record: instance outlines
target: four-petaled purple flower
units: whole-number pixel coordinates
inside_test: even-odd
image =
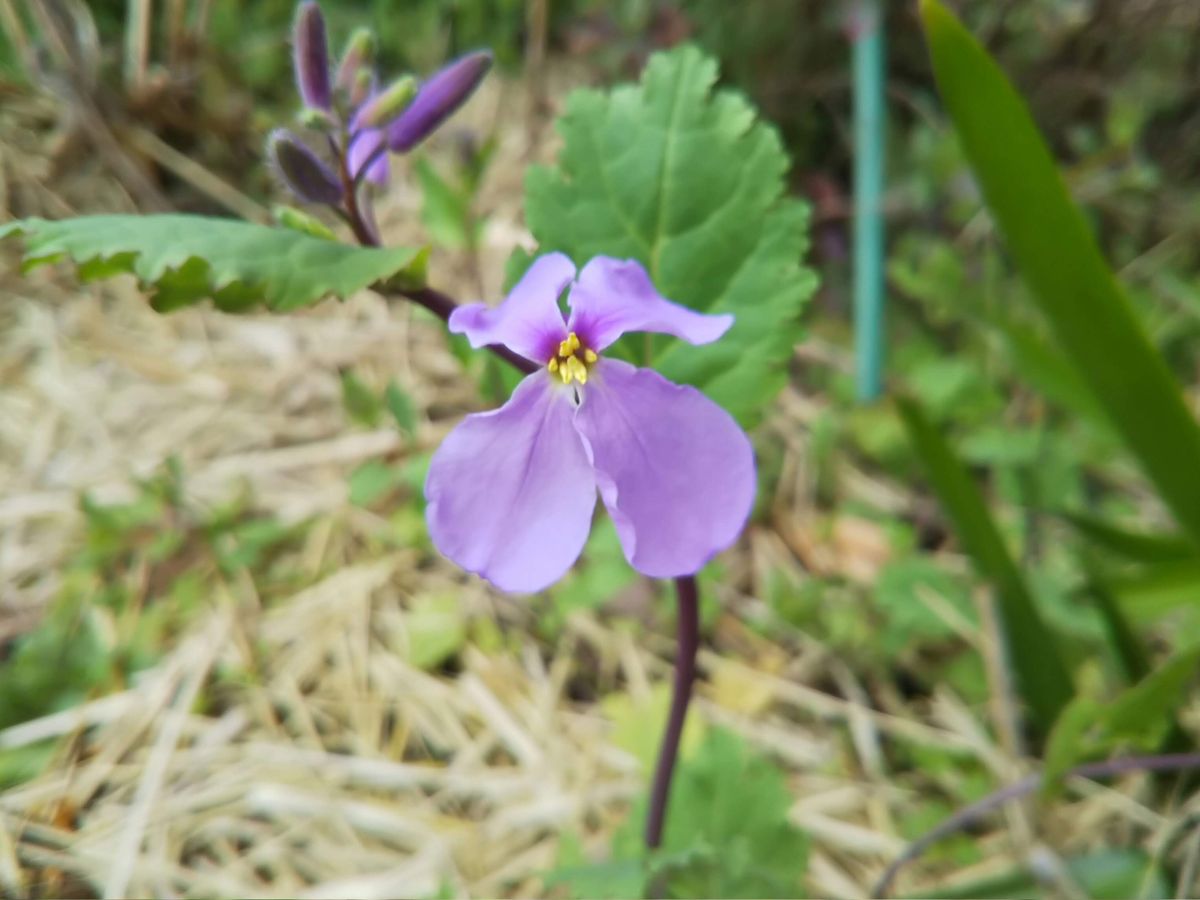
[[[661,297],[640,263],[596,256],[578,274],[568,257],[555,253],[538,258],[502,304],[494,309],[480,303],[460,307],[449,318],[450,331],[466,335],[474,347],[500,344],[538,365],[500,409],[467,417],[447,437],[433,457],[425,487],[429,530],[435,546],[454,562],[509,592],[533,592],[547,587],[563,575],[580,555],[591,526],[597,489],[613,521],[627,560],[641,574],[663,578],[692,574],[737,539],[751,510],[755,491],[755,465],[750,441],[729,414],[694,387],[676,385],[654,371],[598,355],[626,332],[664,332],[696,345],[716,341],[732,324],[733,316],[700,314]],[[570,283],[568,319],[559,308],[559,297]]]

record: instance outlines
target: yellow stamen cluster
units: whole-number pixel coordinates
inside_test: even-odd
[[[590,349],[583,347],[576,333],[572,331],[566,339],[560,342],[557,355],[548,362],[547,367],[551,373],[557,373],[563,384],[569,384],[573,381],[578,381],[581,385],[587,383],[589,367],[597,361],[598,355]]]

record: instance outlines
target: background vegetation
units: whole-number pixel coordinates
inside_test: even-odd
[[[491,595],[436,560],[424,535],[419,488],[430,449],[477,397],[431,324],[369,296],[283,320],[195,311],[161,320],[126,286],[80,289],[63,273],[0,285],[0,780],[0,889],[17,896],[95,895],[113,886],[201,894],[370,893],[641,896],[648,878],[637,857],[645,778],[664,714],[672,629],[668,599],[628,573],[610,529],[597,529],[583,566],[545,596],[521,602]],[[525,164],[552,160],[559,139],[549,124],[572,87],[629,80],[654,50],[692,40],[718,59],[724,83],[744,91],[785,137],[792,190],[813,207],[811,265],[822,279],[781,397],[754,432],[762,476],[760,503],[745,541],[704,575],[705,674],[655,880],[677,896],[863,896],[906,845],[945,816],[1037,768],[1055,776],[1086,760],[1194,746],[1200,565],[1180,502],[1107,415],[1050,318],[993,188],[989,215],[967,161],[980,162],[940,73],[962,145],[942,109],[921,24],[909,4],[889,4],[888,379],[905,406],[855,404],[849,353],[850,6],[818,2],[375,2],[329,4],[334,35],[373,24],[385,67],[427,72],[448,55],[482,44],[495,48],[502,72],[433,153],[413,161],[383,207],[385,229],[402,244],[434,240],[437,282],[463,297],[497,294],[510,250],[529,243],[520,207]],[[149,3],[4,4],[3,216],[168,208],[263,218],[276,195],[257,148],[294,104],[284,35],[293,4],[165,4],[131,27]],[[1166,0],[971,2],[954,5],[1024,97],[1131,308],[1196,412],[1200,299],[1197,271],[1200,9]],[[1134,775],[1114,782],[1051,778],[1042,793],[936,845],[898,883],[912,895],[1193,896],[1199,851],[1190,781]],[[1079,269],[1061,232],[1050,232],[1043,266]],[[996,118],[998,147],[1021,122]]]

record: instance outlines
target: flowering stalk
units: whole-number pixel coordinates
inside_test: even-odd
[[[661,743],[653,781],[644,839],[646,847],[653,851],[661,846],[672,779],[695,678],[696,661],[699,644],[699,609],[697,588],[694,575],[675,579],[677,602],[677,650],[671,706],[665,731]]]
[[[699,612],[698,591],[694,575],[674,578],[677,601],[677,646],[671,704],[653,778],[644,838],[646,850],[653,851],[661,847],[672,782],[684,727],[693,691],[699,642]],[[399,291],[401,295],[425,308],[446,322],[459,306],[452,298],[431,287]],[[490,344],[488,348],[517,369],[528,374],[537,370],[538,366],[501,344]],[[363,222],[351,220],[351,225],[360,242],[370,245],[377,244]]]
[[[598,488],[615,521],[626,554],[634,568],[654,577],[674,577],[678,606],[678,645],[671,707],[652,784],[644,843],[651,852],[661,847],[672,780],[694,682],[699,638],[698,593],[694,573],[709,557],[730,544],[741,530],[753,499],[754,463],[749,441],[730,416],[694,389],[673,385],[654,372],[599,358],[599,352],[627,331],[660,331],[700,345],[717,339],[733,323],[730,316],[703,316],[660,297],[639,264],[597,257],[579,275],[561,253],[539,259],[500,310],[477,304],[463,308],[436,288],[399,288],[399,294],[429,310],[476,345],[485,347],[528,376],[506,406],[492,414],[470,417],[446,439],[432,463],[427,486],[431,535],[443,553],[507,589],[530,591],[557,579],[583,548]],[[277,134],[271,145],[277,171],[301,199],[327,203],[343,217],[362,246],[379,246],[379,236],[360,193],[364,180],[386,181],[387,152],[407,152],[426,138],[471,95],[491,66],[491,53],[471,53],[452,62],[417,88],[414,79],[400,79],[381,92],[365,66],[372,48],[362,31],[353,37],[330,87],[323,21],[315,2],[308,2],[298,16],[295,42],[297,81],[309,107],[330,111],[326,132],[337,175],[288,133]],[[555,462],[538,457],[552,477],[540,486],[558,498],[558,530],[571,536],[537,534],[531,543],[500,537],[480,532],[472,493],[461,488],[477,458],[473,445],[499,416],[515,420],[506,427],[521,429],[521,417],[532,418],[542,432],[552,420],[558,423],[564,456]],[[627,419],[642,416],[639,442],[657,443],[664,473],[650,480],[629,469],[620,439],[597,431],[606,416]],[[701,528],[695,526],[696,501],[719,511]],[[571,283],[569,322],[557,310],[557,297]],[[592,394],[587,416],[579,403],[585,385]],[[529,315],[535,307],[550,318],[532,324]],[[698,456],[681,448],[704,444],[706,451]],[[635,502],[640,493],[652,501],[647,509]],[[547,450],[534,445],[527,463]],[[709,472],[715,462],[725,470],[720,478]],[[665,509],[671,518],[650,525]],[[530,481],[528,464],[519,484]],[[356,109],[345,116],[346,100]]]

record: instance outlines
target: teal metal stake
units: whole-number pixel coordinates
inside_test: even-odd
[[[869,402],[881,395],[884,351],[884,233],[883,204],[885,136],[885,46],[879,0],[857,0],[851,22],[854,80],[854,223],[853,274],[856,384],[859,401]]]

